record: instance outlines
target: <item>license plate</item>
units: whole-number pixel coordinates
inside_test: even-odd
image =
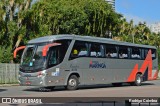
[[[28,81],[27,80],[26,85],[30,85],[31,83],[32,82]]]

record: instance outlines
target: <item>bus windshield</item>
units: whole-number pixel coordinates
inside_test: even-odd
[[[21,61],[20,70],[23,72],[34,72],[41,71],[47,68],[50,68],[61,63],[63,60],[68,48],[71,41],[67,40],[61,40],[57,41],[54,42],[58,43],[61,43],[61,45],[57,45],[50,47],[49,48],[47,52],[47,54],[48,55],[44,56],[43,55],[44,52],[42,52],[43,48],[49,43],[42,43],[30,45],[26,46],[26,47],[23,53]]]
[[[42,56],[42,50],[44,46],[45,45],[31,45],[27,46],[22,56],[21,65],[21,67],[26,68],[24,69],[29,71],[30,70],[35,70],[44,68],[45,59],[46,58]]]

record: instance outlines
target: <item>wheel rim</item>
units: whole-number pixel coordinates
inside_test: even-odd
[[[141,82],[141,78],[139,76],[137,79],[137,83],[140,84]]]
[[[71,79],[69,80],[69,84],[71,87],[75,87],[76,85],[77,84],[75,79]]]

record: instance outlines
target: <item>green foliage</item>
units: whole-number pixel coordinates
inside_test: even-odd
[[[2,46],[4,47],[0,47],[0,62],[3,63],[10,63],[13,58],[13,56],[11,55],[13,55],[11,51],[13,49],[10,47],[6,47]]]
[[[0,62],[10,62],[13,58],[12,54],[14,49],[20,45],[24,45],[31,39],[39,37],[48,35],[61,34],[72,34],[85,35],[101,37],[109,37],[113,39],[141,44],[153,45],[159,48],[160,46],[160,34],[151,33],[145,22],[141,22],[135,26],[133,20],[127,22],[123,15],[116,13],[108,3],[104,0],[39,0],[31,6],[32,0],[1,0],[0,3],[0,46],[1,44],[0,51]],[[19,62],[19,59],[16,59],[15,62]]]
[[[111,6],[107,4],[107,2],[100,0],[92,1],[94,0],[58,0],[60,1],[54,0],[47,1],[43,0],[38,1],[35,5],[34,4],[31,10],[27,11],[28,16],[30,16],[31,27],[36,27],[32,29],[34,33],[35,31],[36,37],[42,36],[50,34],[72,34],[87,35],[100,36],[104,37],[105,33],[106,33],[106,29],[109,29],[108,25],[114,25],[116,22],[120,17],[120,15],[116,13],[112,10]]]

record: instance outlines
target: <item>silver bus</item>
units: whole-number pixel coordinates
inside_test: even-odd
[[[116,41],[111,39],[95,37],[74,35],[50,35],[52,36],[47,36],[34,39],[29,41],[27,45],[17,48],[14,52],[14,56],[16,59],[16,55],[19,50],[24,49],[21,60],[19,71],[19,81],[20,85],[29,86],[36,86],[53,88],[56,86],[63,86],[69,90],[73,90],[77,89],[79,85],[109,84],[108,83],[118,86],[124,82],[133,85],[140,86],[143,81],[153,80],[157,79],[158,73],[158,60],[157,56],[156,47],[153,46],[136,44],[126,42]]]

